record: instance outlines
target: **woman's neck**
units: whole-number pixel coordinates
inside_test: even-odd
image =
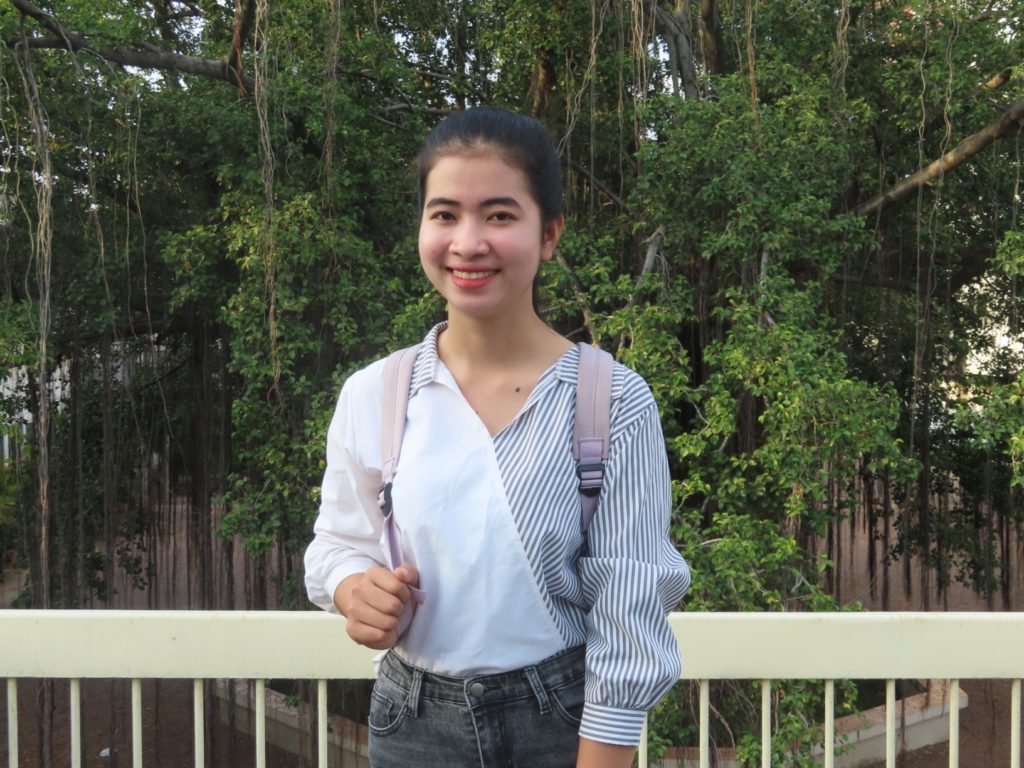
[[[439,356],[455,379],[463,396],[492,436],[499,434],[520,412],[540,378],[571,346],[570,342],[545,324],[532,310],[528,314],[518,317],[515,321],[466,317],[456,313],[450,313],[448,326],[437,340]]]
[[[454,313],[450,314],[448,325],[438,341],[439,356],[449,367],[464,370],[498,370],[523,367],[548,367],[571,347],[570,342],[548,326],[532,310],[528,313],[514,318],[510,317],[487,319],[474,318]]]

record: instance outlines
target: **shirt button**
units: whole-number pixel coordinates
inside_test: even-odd
[[[476,697],[481,697],[485,692],[485,686],[479,682],[475,682],[470,685],[469,690],[470,694]]]

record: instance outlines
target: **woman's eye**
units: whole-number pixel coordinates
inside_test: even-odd
[[[455,219],[454,215],[450,212],[446,211],[438,211],[433,214],[432,219],[437,221],[441,221],[445,222],[454,221]]]
[[[514,217],[512,213],[501,211],[493,214],[492,218],[498,221],[504,222],[507,221],[513,221]]]

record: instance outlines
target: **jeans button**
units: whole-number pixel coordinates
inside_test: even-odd
[[[485,686],[479,682],[475,682],[470,685],[469,689],[469,693],[475,697],[481,697],[485,692]]]

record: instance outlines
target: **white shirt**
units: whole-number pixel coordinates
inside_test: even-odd
[[[587,643],[586,701],[580,735],[614,744],[638,744],[645,714],[680,675],[677,645],[664,619],[689,586],[689,569],[668,539],[671,496],[668,468],[656,405],[644,381],[619,363],[613,372],[610,448],[602,493],[587,537],[589,553],[583,554],[578,483],[570,447],[579,352],[575,347],[543,374],[517,417],[493,438],[459,390],[457,383],[437,355],[438,326],[427,335],[414,366],[404,441],[392,492],[395,520],[401,530],[405,559],[417,567],[427,597],[395,651],[411,663],[432,672],[463,676],[504,671],[534,664],[568,647]],[[306,552],[306,584],[311,601],[334,612],[333,593],[344,578],[385,562],[379,544],[383,518],[376,499],[381,485],[381,360],[351,376],[343,387],[327,438],[327,464],[314,540]]]

